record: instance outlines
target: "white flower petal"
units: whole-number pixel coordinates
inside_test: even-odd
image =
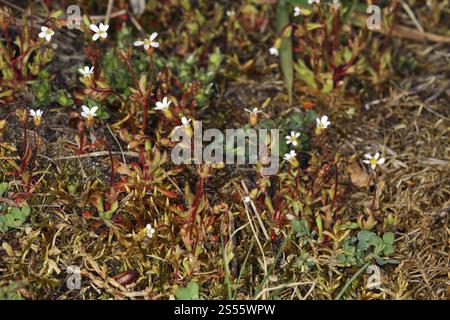
[[[97,39],[101,36],[97,33],[93,35],[92,40],[94,41],[99,40]]]
[[[82,108],[83,112],[87,114],[88,113],[90,113],[90,110],[87,106],[83,105],[82,104]]]
[[[105,32],[109,29],[109,25],[108,24],[104,25],[105,24],[101,23],[100,24],[99,30]]]
[[[95,106],[90,109],[90,113],[94,116],[96,115],[96,110],[97,112],[98,108],[99,107]]]
[[[150,41],[152,41],[159,35],[157,34],[159,33],[155,32],[151,34],[153,35],[150,36]]]
[[[98,25],[92,24],[88,27],[94,32],[97,33],[100,31],[98,27],[96,26]]]
[[[136,41],[132,44],[135,46],[140,46],[144,45],[144,42],[140,40],[138,41]]]

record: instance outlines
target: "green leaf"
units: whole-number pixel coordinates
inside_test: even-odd
[[[385,232],[383,236],[383,240],[385,244],[393,245],[395,238],[395,236],[393,232]]]
[[[63,13],[63,11],[61,10],[56,10],[58,11],[51,12],[50,17],[56,19],[58,19]]]
[[[289,31],[288,34],[283,36],[281,43],[280,50],[280,57],[281,67],[284,78],[285,84],[288,90],[289,102],[290,106],[292,104],[293,86],[294,75],[293,72],[293,58],[292,39]],[[277,8],[277,30],[278,34],[281,34],[285,28],[289,26],[290,22],[290,13],[287,4],[286,0],[279,0]]]
[[[291,227],[293,232],[296,233],[297,237],[307,236],[308,238],[310,235],[310,231],[308,223],[305,219],[301,219],[303,220],[293,220],[291,223]]]
[[[367,241],[359,241],[357,247],[358,245],[358,250],[364,251],[368,249],[370,245],[369,244]]]
[[[8,226],[13,226],[14,224],[14,216],[12,214],[9,214],[5,215],[5,225]]]
[[[6,182],[2,182],[4,183],[0,183],[0,196],[4,196],[2,195],[7,191],[9,184]]]
[[[312,31],[316,29],[322,28],[323,26],[322,24],[318,23],[307,23],[307,29],[308,31]]]
[[[179,288],[177,289],[175,294],[177,299],[180,300],[198,300],[199,298],[198,291],[199,293],[199,286],[197,282],[192,281],[184,288]]]
[[[360,241],[368,242],[375,234],[373,232],[365,230],[360,230],[357,235],[357,239]]]
[[[20,209],[16,207],[15,207],[11,209],[11,214],[14,218],[15,219],[19,219],[23,217],[22,213]]]
[[[295,70],[299,75],[302,81],[304,81],[309,87],[317,89],[317,86],[313,72],[307,67],[303,60],[299,59],[297,62],[294,66]]]
[[[376,235],[374,235],[369,239],[369,243],[374,246],[377,246],[383,244],[383,242],[382,238]]]
[[[388,256],[394,253],[394,248],[393,246],[389,244],[385,244],[385,246],[383,250],[384,255]]]
[[[21,211],[22,211],[23,218],[24,217],[28,217],[30,214],[31,210],[29,206],[28,205],[24,205],[26,206],[23,206]]]

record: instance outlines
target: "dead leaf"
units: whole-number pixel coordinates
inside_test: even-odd
[[[14,251],[12,247],[6,242],[3,242],[2,244],[2,248],[5,250],[9,257],[13,257],[14,255]]]
[[[58,276],[61,272],[57,264],[54,260],[49,259],[48,262],[48,274],[52,274],[54,270]]]
[[[359,164],[355,162],[354,162],[347,165],[347,171],[350,176],[350,177],[352,184],[360,188],[365,187],[369,187],[371,184],[371,180],[369,175],[365,170],[361,168]]]

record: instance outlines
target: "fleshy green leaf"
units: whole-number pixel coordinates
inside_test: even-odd
[[[395,236],[393,232],[385,232],[383,236],[383,240],[385,244],[393,245],[395,238]]]
[[[293,67],[292,39],[289,31],[287,34],[283,35],[279,52],[280,52],[281,69],[283,74],[286,87],[287,87],[289,99],[289,103],[292,104],[293,80],[294,80]],[[290,24],[289,11],[286,0],[279,0],[277,8],[277,30],[278,34],[282,34],[285,29]]]

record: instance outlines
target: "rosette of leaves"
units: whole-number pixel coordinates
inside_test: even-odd
[[[10,229],[19,227],[23,225],[30,214],[31,210],[29,206],[25,204],[21,207],[16,207],[10,206],[6,203],[0,203],[0,232],[6,232]],[[5,194],[9,186],[8,183],[5,182],[0,184],[0,199]]]
[[[384,233],[382,237],[378,236],[373,232],[365,230],[361,230],[357,236],[358,242],[357,246],[358,250],[364,251],[373,246],[373,253],[376,255],[385,254],[383,255],[387,256],[391,255],[394,251],[393,245],[395,237],[393,232],[388,232]]]
[[[393,232],[385,232],[382,237],[378,236],[376,233],[366,230],[362,230],[357,233],[356,237],[350,237],[346,238],[342,245],[341,250],[337,257],[340,264],[344,266],[351,266],[364,263],[367,257],[374,257],[376,261],[379,265],[383,265],[387,263],[397,263],[397,260],[386,260],[381,258],[381,256],[388,257],[394,253],[394,245],[395,236]]]

